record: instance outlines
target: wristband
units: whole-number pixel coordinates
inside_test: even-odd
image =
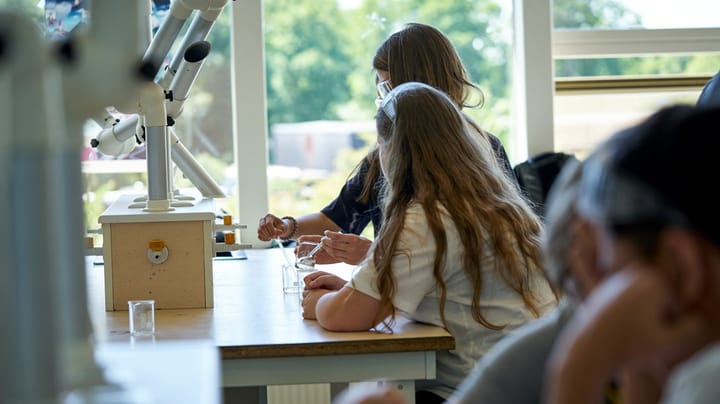
[[[297,229],[297,222],[295,218],[291,216],[285,216],[280,219],[283,220],[288,219],[291,225],[291,229],[292,229],[290,233],[287,237],[282,237],[283,240],[291,240],[296,233]]]

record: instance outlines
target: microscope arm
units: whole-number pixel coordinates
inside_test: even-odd
[[[132,138],[142,139],[145,136],[137,136],[139,119],[138,115],[133,115],[128,118],[115,123],[111,126],[102,130],[95,139],[91,139],[91,146],[95,148],[103,154],[117,156],[129,153],[135,146],[136,142],[127,141]]]
[[[202,66],[211,49],[210,43],[206,41],[199,41],[188,47],[183,53],[183,59],[180,65],[177,73],[174,77],[168,91],[168,99],[166,103],[167,112],[168,116],[174,120],[181,114],[184,103],[187,99],[191,87],[197,77]]]
[[[178,49],[182,50],[186,49],[193,44],[199,41],[205,41],[213,26],[227,2],[227,0],[211,0],[211,3],[197,8],[202,11],[195,15]],[[174,56],[170,64],[166,67],[162,78],[158,81],[164,89],[168,89],[174,77],[177,73],[183,60],[183,52],[177,52]]]
[[[193,8],[187,6],[184,1],[177,0],[172,2],[169,13],[152,39],[144,54],[143,59],[144,62],[149,62],[154,70],[154,77],[162,66],[165,58],[180,32],[186,21],[193,12]]]

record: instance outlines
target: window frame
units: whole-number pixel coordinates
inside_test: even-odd
[[[238,231],[240,238],[239,242],[252,244],[253,248],[267,247],[271,244],[257,240],[256,228],[258,219],[268,212],[268,179],[267,174],[268,158],[266,82],[265,71],[262,0],[248,0],[239,2],[232,2],[231,29],[231,81],[234,157],[237,172],[236,195],[238,217],[236,221],[247,227]]]
[[[527,137],[525,149],[528,157],[544,151],[554,150],[554,112],[552,107],[558,81],[552,72],[549,77],[545,73],[545,65],[550,59],[551,69],[555,59],[591,58],[664,54],[684,54],[720,52],[720,28],[701,28],[590,30],[553,29],[552,20],[547,21],[550,40],[545,37],[545,32],[533,19],[547,20],[546,16],[552,13],[552,0],[514,0],[515,26],[515,63],[525,65],[515,69],[525,74],[514,76],[518,98],[516,104],[520,110],[515,119],[521,130],[515,134],[522,141],[523,136]],[[532,80],[541,81],[548,80],[553,89],[549,100],[532,96],[528,84]],[[532,72],[525,66],[541,66],[541,72]],[[524,43],[528,43],[531,37],[534,50],[525,49]],[[585,86],[584,91],[593,91],[592,83]],[[664,85],[668,83],[658,79],[654,85]],[[699,86],[701,78],[696,78],[695,84]],[[537,106],[546,102],[550,107]],[[525,14],[531,18],[524,18]]]

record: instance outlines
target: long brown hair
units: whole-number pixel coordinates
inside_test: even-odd
[[[389,72],[392,86],[396,86],[406,82],[420,82],[425,83],[446,93],[458,107],[481,107],[485,98],[479,87],[473,84],[456,49],[444,33],[430,25],[418,23],[408,23],[400,30],[392,34],[379,46],[373,59],[373,69]],[[375,181],[381,174],[377,159],[376,150],[372,149],[365,158],[369,165],[364,188],[359,200],[366,203],[371,199]],[[485,136],[484,132],[468,117],[466,117],[469,124],[473,125],[481,135]],[[472,93],[477,94],[478,100],[474,103],[470,101]]]
[[[389,36],[377,49],[373,62],[373,69],[389,72],[392,86],[397,86],[406,82],[420,82],[425,83],[446,93],[454,103],[461,108],[481,106],[484,100],[482,92],[476,85],[472,83],[459,55],[447,36],[435,27],[419,23],[408,23],[402,29]],[[469,100],[474,91],[478,94],[479,100],[473,104]]]
[[[382,107],[378,112],[376,120],[386,182],[383,198],[384,223],[373,245],[372,258],[378,273],[377,284],[383,306],[391,309],[396,286],[392,271],[392,261],[395,256],[409,252],[398,250],[398,241],[402,232],[408,207],[415,203],[421,204],[437,247],[433,265],[433,273],[440,295],[440,312],[444,323],[444,309],[447,293],[442,274],[447,253],[447,235],[442,219],[446,210],[461,237],[464,251],[462,260],[465,273],[473,288],[472,314],[474,319],[484,326],[493,329],[501,329],[504,325],[493,324],[483,316],[480,305],[480,296],[483,284],[482,269],[482,257],[489,253],[495,257],[495,270],[511,289],[517,292],[527,306],[535,315],[539,315],[538,300],[532,289],[531,280],[536,273],[541,280],[540,221],[496,162],[490,145],[468,131],[464,118],[456,104],[440,91],[421,83],[407,83],[395,88],[390,94],[394,99],[395,118],[391,119]]]

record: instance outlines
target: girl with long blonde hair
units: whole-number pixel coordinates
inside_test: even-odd
[[[445,327],[455,338],[455,349],[437,355],[437,379],[418,384],[417,402],[445,400],[469,372],[479,358],[509,331],[541,315],[554,306],[556,299],[542,274],[539,241],[541,224],[516,187],[500,167],[489,144],[471,131],[458,106],[444,93],[425,84],[410,81],[395,87],[383,100],[376,117],[378,133],[378,158],[386,182],[382,193],[383,225],[368,254],[349,282],[327,273],[319,272],[307,276],[303,302],[303,315],[334,331],[368,330],[380,325],[391,327],[396,311],[418,321]]]

